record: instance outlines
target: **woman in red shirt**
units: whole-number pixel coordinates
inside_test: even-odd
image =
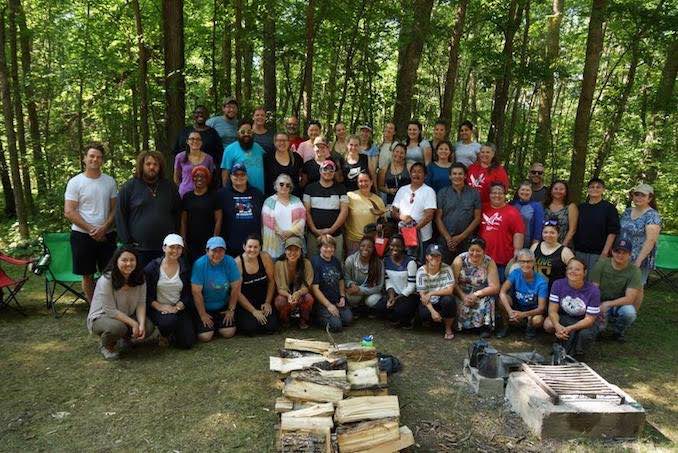
[[[477,189],[480,194],[482,204],[487,204],[490,200],[490,188],[493,183],[500,183],[505,187],[509,187],[509,182],[508,175],[504,167],[500,165],[496,157],[496,145],[489,143],[482,145],[478,153],[477,161],[469,166],[467,173],[466,182],[469,186]]]

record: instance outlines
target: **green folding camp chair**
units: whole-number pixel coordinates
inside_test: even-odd
[[[69,233],[45,233],[42,238],[44,253],[37,266],[42,265],[45,277],[46,306],[56,318],[61,316],[79,300],[87,302],[86,296],[80,289],[82,277],[73,273],[72,266],[72,254]],[[56,304],[61,301],[67,303],[61,314]]]
[[[678,285],[672,279],[674,275],[678,272],[678,236],[674,235],[660,234],[658,241],[654,273],[658,276],[658,279],[648,283],[648,287],[656,283],[664,283],[670,290],[678,292]]]

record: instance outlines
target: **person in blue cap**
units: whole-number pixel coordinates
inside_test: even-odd
[[[199,258],[193,265],[191,280],[192,293],[198,317],[196,324],[196,330],[198,334],[198,340],[205,342],[210,341],[216,332],[225,338],[229,338],[235,335],[236,331],[235,319],[235,311],[241,289],[241,274],[233,258],[226,254],[226,244],[223,238],[216,236],[208,240],[206,246],[206,254]]]

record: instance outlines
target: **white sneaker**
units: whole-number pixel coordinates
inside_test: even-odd
[[[104,346],[100,346],[100,351],[103,356],[106,360],[115,360],[119,358],[119,353],[116,351],[111,351]]]

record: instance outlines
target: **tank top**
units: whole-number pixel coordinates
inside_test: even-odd
[[[397,174],[393,174],[391,171],[391,164],[389,163],[386,170],[385,174],[384,183],[387,188],[393,188],[398,189],[402,187],[411,183],[411,179],[408,171],[406,165],[404,166],[403,171]],[[387,204],[391,204],[395,196],[394,194],[387,194]]]
[[[265,303],[268,284],[266,271],[260,254],[257,258],[258,262],[258,270],[256,273],[252,274],[247,273],[245,262],[244,254],[241,254],[242,270],[242,293],[253,306],[258,309]]]
[[[549,289],[554,281],[565,277],[566,271],[566,266],[561,257],[564,246],[562,245],[557,248],[553,253],[547,255],[542,252],[541,248],[542,240],[537,245],[537,246],[534,252],[535,256],[535,270],[542,273],[548,280]]]

